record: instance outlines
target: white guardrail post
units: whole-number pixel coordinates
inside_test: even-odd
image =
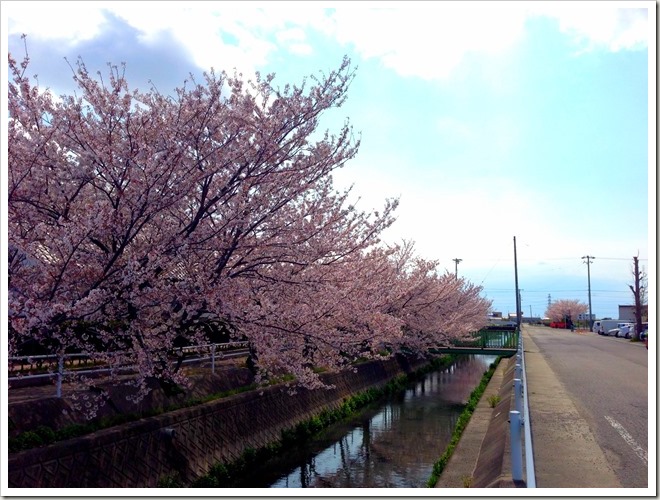
[[[529,406],[523,344],[522,331],[519,330],[518,350],[514,376],[514,396],[515,410],[510,412],[511,457],[512,477],[515,481],[521,481],[523,477],[522,457],[524,445],[526,488],[536,488],[536,482],[534,466],[533,447],[531,433],[531,423],[529,413]]]
[[[514,392],[515,410],[520,413],[521,417],[523,416],[523,399],[522,380],[518,378],[514,378]]]
[[[522,428],[521,415],[519,411],[513,410],[509,412],[510,431],[511,439],[511,461],[512,479],[515,481],[522,481],[523,477],[522,454],[522,435],[521,430]]]

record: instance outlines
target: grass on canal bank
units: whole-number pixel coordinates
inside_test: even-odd
[[[247,477],[256,466],[263,464],[270,459],[279,455],[314,438],[325,429],[334,424],[348,419],[364,408],[390,395],[395,394],[405,389],[411,382],[415,382],[431,372],[443,369],[452,365],[458,357],[454,355],[445,355],[434,359],[428,364],[412,373],[399,376],[389,382],[381,388],[372,388],[344,399],[343,403],[337,408],[333,410],[324,410],[317,415],[307,420],[301,422],[294,427],[282,431],[280,440],[255,450],[251,448],[246,449],[238,459],[229,463],[216,463],[209,470],[207,474],[197,479],[190,484],[185,484],[183,480],[176,474],[165,476],[158,482],[158,487],[166,488],[195,487],[234,487]]]
[[[484,374],[479,385],[473,391],[463,411],[458,419],[449,444],[440,458],[434,465],[432,474],[427,483],[427,487],[435,487],[442,473],[460,440],[463,432],[467,426],[474,411],[497,367],[502,358],[498,357]]]

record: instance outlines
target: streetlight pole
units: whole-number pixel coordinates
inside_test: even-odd
[[[457,279],[457,269],[458,263],[462,261],[462,259],[456,258],[455,259],[451,259],[455,262],[455,276]]]
[[[518,280],[517,257],[516,242],[516,238],[514,235],[513,239],[514,249],[514,260],[515,280],[516,302],[517,329],[520,331],[521,325],[521,321],[520,314],[521,316],[520,301],[520,294],[518,284]]]
[[[588,291],[589,313],[589,330],[593,329],[592,303],[591,298],[590,274],[590,264],[595,257],[587,255],[582,257],[582,259],[586,259],[586,262],[588,270]]]

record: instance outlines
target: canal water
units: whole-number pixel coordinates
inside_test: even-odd
[[[273,460],[252,473],[249,483],[242,486],[258,488],[270,487],[279,488],[333,487],[342,488],[409,488],[424,487],[431,475],[433,466],[449,444],[456,422],[473,390],[496,357],[488,355],[470,355],[462,358],[449,368],[429,374],[422,380],[414,383],[407,389],[374,407],[368,408],[348,422],[332,426],[316,440],[298,449],[289,451],[286,456]]]

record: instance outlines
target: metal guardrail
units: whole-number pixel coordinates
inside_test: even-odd
[[[63,380],[68,375],[92,375],[108,373],[128,373],[135,372],[136,366],[130,364],[110,367],[86,369],[66,369],[66,361],[78,359],[80,364],[80,360],[95,362],[92,356],[86,353],[78,353],[76,354],[20,356],[9,357],[7,361],[20,363],[21,369],[13,371],[22,372],[26,364],[30,365],[31,369],[41,369],[44,363],[48,366],[56,367],[55,371],[33,374],[22,374],[7,377],[9,381],[56,378],[56,397],[61,398]],[[179,348],[174,351],[178,356],[199,354],[197,357],[189,357],[181,361],[183,365],[205,361],[211,360],[211,372],[215,373],[216,360],[242,356],[248,354],[248,342],[230,342],[228,343],[197,345]],[[73,362],[68,365],[73,367]]]
[[[531,426],[525,366],[522,331],[518,338],[518,349],[515,369],[514,388],[514,395],[515,409],[509,412],[510,420],[511,455],[512,475],[514,481],[523,481],[523,467],[522,458],[524,449],[525,463],[525,480],[527,488],[536,488],[536,483],[533,446],[531,432]]]

